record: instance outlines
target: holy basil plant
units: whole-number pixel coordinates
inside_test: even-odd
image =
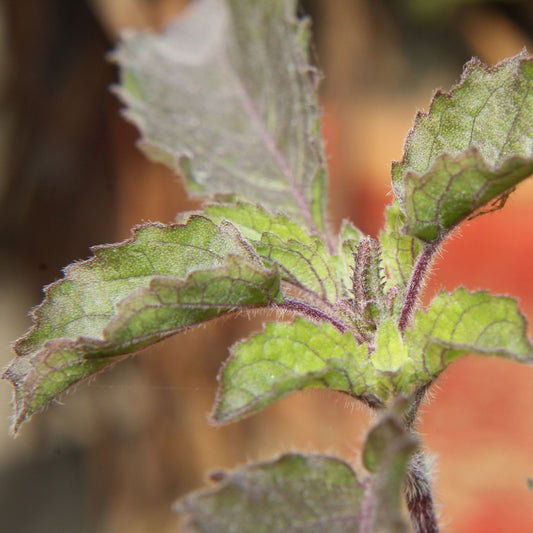
[[[459,83],[449,92],[436,92],[428,112],[418,114],[406,142],[403,160],[392,164],[393,204],[387,208],[385,227],[376,241],[345,221],[338,235],[332,233],[326,217],[326,171],[316,95],[317,73],[308,62],[309,22],[296,18],[296,0],[197,0],[186,15],[160,34],[126,34],[113,57],[120,67],[121,83],[115,90],[126,106],[125,114],[141,131],[141,146],[148,156],[166,164],[184,176],[190,193],[207,200],[202,211],[183,215],[176,225],[146,224],[135,228],[129,241],[93,248],[93,258],[67,266],[63,279],[45,288],[45,300],[34,312],[35,326],[14,345],[16,356],[3,374],[15,387],[13,430],[59,395],[132,352],[211,319],[252,309],[276,309],[291,312],[292,320],[266,324],[262,331],[234,345],[221,371],[212,420],[223,424],[254,414],[292,392],[315,386],[343,392],[375,409],[377,421],[367,437],[362,455],[365,471],[357,473],[343,460],[321,455],[287,454],[269,463],[251,464],[234,472],[214,474],[215,486],[182,499],[176,509],[187,514],[192,529],[202,532],[438,532],[423,452],[414,428],[420,401],[430,386],[451,361],[470,353],[498,356],[528,364],[533,361],[533,347],[526,334],[526,323],[514,299],[461,289],[440,293],[427,308],[419,308],[418,297],[433,258],[445,238],[465,219],[501,206],[512,190],[533,172],[533,61],[523,53],[490,68],[473,59],[467,64]]]

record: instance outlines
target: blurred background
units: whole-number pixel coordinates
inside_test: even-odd
[[[230,343],[261,327],[266,318],[223,321],[177,337],[137,355],[69,395],[24,426],[16,441],[8,437],[10,385],[0,382],[0,515],[5,532],[180,532],[179,520],[169,509],[177,497],[203,485],[208,470],[270,458],[289,449],[335,453],[358,465],[360,446],[371,415],[332,392],[310,391],[293,395],[254,417],[227,427],[213,428],[206,420],[215,394],[215,376]],[[130,227],[143,221],[171,222],[178,211],[198,206],[186,197],[179,180],[163,167],[148,162],[134,146],[138,133],[120,117],[120,106],[108,89],[117,79],[116,68],[105,59],[123,28],[161,28],[182,10],[187,0],[5,0],[0,3],[0,325],[0,366],[13,357],[8,345],[32,324],[26,312],[41,301],[41,286],[61,278],[61,267],[90,255],[89,246],[128,238]],[[418,109],[427,109],[434,88],[454,85],[471,55],[492,64],[527,47],[533,53],[533,1],[404,0],[302,0],[301,9],[312,16],[315,38],[315,57],[326,76],[321,88],[330,176],[330,209],[334,227],[346,216],[375,237],[383,223],[383,207],[392,201],[389,184],[391,160],[401,159],[404,138]],[[532,532],[533,528],[533,494],[527,490],[526,477],[533,477],[533,369],[507,362],[470,356],[452,365],[434,388],[433,401],[425,405],[421,430],[426,446],[435,457],[435,489],[444,531],[460,533]],[[470,221],[445,247],[425,294],[426,301],[442,287],[490,288],[493,293],[517,295],[523,312],[533,318],[533,182],[527,181],[510,198],[504,210]]]

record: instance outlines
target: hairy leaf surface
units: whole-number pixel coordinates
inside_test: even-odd
[[[383,276],[381,256],[381,248],[378,242],[366,235],[357,246],[354,256],[354,266],[352,290],[354,308],[359,316],[363,327],[373,334],[379,324],[386,313],[386,303],[383,288],[384,283]]]
[[[390,384],[387,376],[376,371],[369,363],[367,345],[358,345],[350,332],[342,334],[329,323],[314,324],[298,317],[293,323],[268,323],[264,331],[232,347],[230,357],[220,377],[220,387],[213,417],[215,421],[223,423],[255,412],[273,403],[291,392],[311,387],[328,388],[367,398],[370,401],[376,401],[378,393],[389,391]]]
[[[386,223],[384,231],[380,235],[380,242],[382,247],[383,257],[383,264],[386,275],[386,283],[385,287],[389,289],[395,286],[405,288],[408,283],[417,258],[422,250],[423,242],[415,237],[412,237],[403,233],[402,228],[405,222],[405,218],[396,202],[386,209]]]
[[[339,239],[339,267],[340,277],[344,286],[346,295],[352,294],[353,290],[354,260],[354,256],[357,251],[357,247],[364,236],[363,233],[348,220],[343,219]]]
[[[189,524],[195,531],[203,533],[333,533],[358,532],[360,511],[363,495],[363,489],[351,467],[340,459],[319,455],[287,454],[271,462],[248,465],[230,473],[218,472],[212,476],[220,483],[213,488],[188,495],[177,503],[176,511],[189,514]]]
[[[65,271],[65,278],[47,288],[45,301],[34,313],[36,323],[32,330],[15,344],[16,357],[3,375],[15,385],[15,412],[14,431],[28,417],[69,387],[115,361],[120,356],[134,351],[193,325],[224,313],[244,308],[270,305],[281,300],[279,271],[275,268],[267,269],[233,226],[227,223],[217,226],[206,218],[195,216],[187,224],[170,226],[149,225],[138,228],[131,240],[121,244],[94,248],[94,259],[69,266]]]
[[[218,204],[206,206],[205,214],[217,224],[225,220],[235,225],[246,239],[252,244],[259,256],[279,265],[282,278],[296,286],[315,293],[318,297],[334,304],[342,293],[341,280],[338,279],[338,258],[330,254],[326,243],[316,234],[309,234],[297,224],[283,215],[272,215],[260,206],[241,202],[235,204]]]
[[[471,293],[462,287],[451,293],[442,292],[434,300],[427,311],[419,311],[416,315],[413,330],[406,333],[416,373],[423,382],[438,375],[450,362],[459,357],[470,353],[499,356],[521,362],[533,363],[533,347],[527,336],[526,323],[514,299],[500,296],[492,296],[487,292],[483,291]]]
[[[116,53],[116,58],[122,69],[122,85],[117,91],[127,106],[127,115],[141,130],[143,148],[150,156],[185,172],[190,192],[212,198],[219,194],[235,194],[242,198],[261,203],[273,210],[285,212],[314,230],[324,230],[325,169],[313,70],[307,60],[308,30],[306,22],[298,22],[295,17],[296,0],[279,0],[252,2],[245,0],[196,0],[186,15],[168,28],[162,35],[134,34],[126,37]]]
[[[409,235],[428,241],[438,240],[460,222],[491,201],[502,203],[516,184],[530,175],[533,171],[533,61],[521,55],[506,60],[492,68],[487,68],[477,60],[472,60],[466,67],[460,82],[450,93],[438,92],[434,98],[429,113],[419,113],[406,143],[403,160],[393,165],[393,185],[406,219],[406,229]]]
[[[382,322],[377,333],[375,350],[372,355],[372,362],[375,368],[381,371],[395,373],[408,361],[408,350],[404,343],[401,335],[394,321],[390,317]]]

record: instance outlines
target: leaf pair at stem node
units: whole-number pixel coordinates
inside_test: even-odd
[[[179,508],[193,515],[192,521],[199,531],[227,530],[235,514],[240,518],[239,532],[276,531],[408,531],[398,500],[403,486],[409,486],[407,504],[418,531],[436,531],[436,523],[421,468],[420,451],[412,429],[420,395],[453,360],[470,353],[496,356],[531,364],[533,348],[526,334],[526,323],[514,299],[461,289],[440,293],[425,310],[418,308],[419,296],[436,250],[459,223],[483,212],[484,206],[502,207],[511,191],[533,172],[533,62],[525,53],[488,68],[475,59],[466,66],[460,82],[449,92],[436,94],[427,113],[419,113],[408,136],[402,160],[392,165],[394,203],[386,210],[386,224],[377,242],[345,221],[338,236],[333,235],[326,221],[326,169],[313,71],[307,59],[309,24],[296,18],[296,0],[196,0],[189,13],[159,35],[144,33],[127,35],[113,56],[121,68],[121,84],[115,90],[126,106],[125,115],[141,130],[141,148],[151,157],[183,173],[190,193],[208,199],[203,209],[172,225],[147,224],[136,229],[129,241],[94,248],[92,259],[66,267],[64,279],[45,288],[45,301],[34,311],[35,326],[14,345],[16,356],[3,375],[15,388],[13,432],[29,417],[77,383],[87,379],[132,352],[216,317],[249,310],[274,309],[292,312],[294,321],[269,323],[264,330],[233,346],[222,370],[213,415],[217,424],[233,421],[263,409],[288,394],[311,387],[340,391],[381,410],[410,398],[410,423],[388,411],[369,434],[363,455],[370,481],[360,483],[347,463],[332,458],[291,454],[271,463],[247,467],[223,479],[217,489],[182,501]]]

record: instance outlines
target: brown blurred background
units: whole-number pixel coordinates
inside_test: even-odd
[[[335,453],[358,465],[360,445],[370,414],[334,393],[312,391],[296,394],[248,420],[216,430],[206,422],[215,392],[215,376],[229,344],[262,325],[264,317],[255,321],[223,321],[178,337],[143,352],[78,390],[27,424],[14,442],[7,436],[10,386],[0,383],[0,519],[5,532],[179,532],[178,518],[169,511],[175,498],[204,484],[206,472],[219,466],[229,467],[294,449]],[[127,238],[131,225],[149,220],[171,222],[178,211],[198,205],[187,199],[179,182],[163,167],[149,163],[133,146],[138,133],[119,116],[119,105],[108,89],[118,74],[105,58],[123,27],[160,28],[184,7],[187,0],[4,0],[0,5],[0,314],[1,366],[12,357],[7,345],[31,325],[26,311],[41,301],[41,286],[61,277],[60,267],[89,255],[88,246]],[[330,204],[334,226],[345,216],[374,236],[383,223],[383,207],[390,202],[390,161],[401,158],[403,142],[417,108],[426,108],[435,87],[449,88],[459,78],[462,66],[473,54],[491,64],[524,48],[533,51],[533,3],[527,0],[500,2],[446,0],[306,0],[300,6],[314,18],[316,57],[326,76],[322,86],[323,122],[331,173]],[[469,356],[451,367],[435,388],[434,399],[424,410],[422,433],[428,448],[436,455],[436,489],[444,531],[463,533],[529,532],[533,530],[533,494],[527,491],[525,478],[533,476],[533,370],[511,363]],[[452,289],[460,284],[518,296],[523,311],[533,318],[533,184],[527,181],[501,211],[472,221],[445,248],[426,293],[427,300],[441,287]]]

